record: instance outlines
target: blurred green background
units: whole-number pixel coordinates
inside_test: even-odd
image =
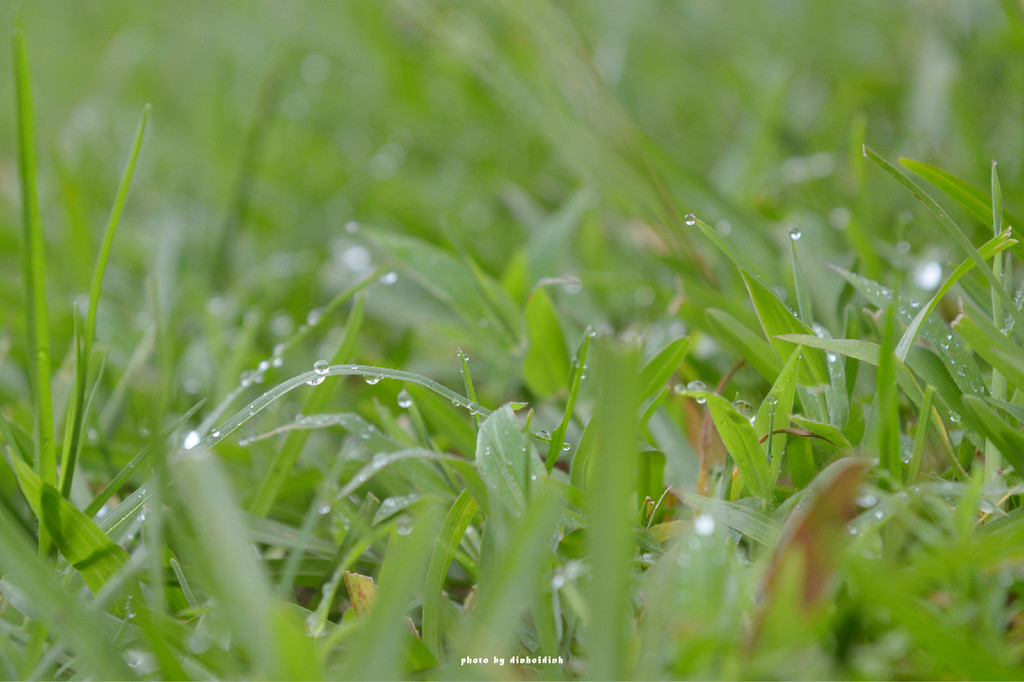
[[[996,158],[1009,208],[1020,194],[1024,62],[1005,58],[1024,47],[1017,9],[995,2],[822,3],[776,2],[355,3],[251,2],[148,4],[132,2],[43,2],[22,4],[35,87],[43,212],[51,265],[48,281],[58,363],[71,338],[71,303],[85,293],[96,249],[139,113],[146,102],[154,104],[151,125],[105,283],[98,334],[110,348],[108,391],[140,348],[157,302],[169,332],[170,404],[178,413],[201,396],[217,398],[336,293],[376,266],[398,268],[398,283],[374,288],[356,360],[411,368],[456,383],[455,346],[467,349],[487,401],[530,398],[517,378],[523,339],[464,317],[354,224],[414,236],[474,262],[521,304],[538,283],[550,283],[556,303],[578,327],[602,323],[651,340],[650,348],[699,324],[710,295],[736,290],[736,280],[714,250],[688,234],[679,216],[691,210],[716,226],[774,282],[788,281],[786,261],[777,257],[791,226],[803,229],[810,290],[833,297],[839,279],[820,265],[826,260],[849,266],[852,251],[874,251],[912,268],[948,256],[936,228],[889,179],[859,163],[862,140],[889,158],[907,156],[932,162],[985,187],[990,161]],[[16,255],[20,232],[13,133],[0,136],[0,321],[14,360],[22,351],[22,284]],[[26,392],[20,362],[0,363],[0,400]],[[0,107],[0,130],[13,131],[9,50],[0,59],[6,106]],[[320,356],[311,343],[283,371],[291,375]],[[718,373],[729,364],[704,353]]]

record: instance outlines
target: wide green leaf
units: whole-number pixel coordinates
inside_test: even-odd
[[[510,405],[506,404],[487,417],[481,425],[478,435],[476,454],[476,461],[480,474],[490,493],[488,504],[489,513],[494,513],[496,505],[506,508],[517,515],[525,511],[532,489],[538,487],[547,476],[546,469],[530,439],[520,426]]]
[[[22,491],[41,524],[63,555],[81,575],[93,593],[97,593],[103,586],[128,560],[128,553],[114,542],[88,517],[60,495],[56,488],[43,482],[30,466],[19,457],[10,458]]]

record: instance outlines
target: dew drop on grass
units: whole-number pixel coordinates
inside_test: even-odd
[[[329,368],[329,363],[325,360],[322,359],[315,362],[313,366],[314,372],[321,377],[327,375]]]
[[[412,406],[413,402],[412,398],[408,392],[404,389],[399,392],[397,400],[399,407],[406,409],[410,408]]]
[[[310,310],[306,318],[306,323],[310,326],[316,326],[320,321],[322,317],[322,310],[318,308],[313,308],[315,309]]]
[[[571,447],[570,443],[564,441],[562,444],[562,451],[568,451],[572,448]]]
[[[200,441],[200,434],[194,430],[189,432],[186,436],[184,440],[183,446],[185,450],[190,450],[196,446]]]
[[[715,520],[710,514],[700,513],[694,520],[694,529],[698,536],[709,536],[714,532],[715,526]]]
[[[732,403],[732,406],[745,417],[750,418],[753,414],[752,406],[746,401],[741,399],[742,400],[737,400]]]
[[[773,394],[769,394],[765,399],[765,402],[768,407],[774,407],[778,404],[778,400],[777,396]]]
[[[684,221],[686,225],[691,226],[696,225],[697,220],[695,215],[692,213],[687,213],[684,217]]]
[[[835,363],[838,359],[836,354],[830,352],[826,354],[826,358],[829,363]]]
[[[266,372],[270,367],[270,363],[266,360],[262,360],[258,365],[257,370],[260,372]]]
[[[797,227],[794,227],[789,230],[788,234],[791,241],[797,241],[801,239],[802,233],[801,229]]]
[[[389,286],[395,284],[398,280],[398,273],[395,271],[390,271],[380,276],[378,281],[385,286]]]
[[[371,375],[364,377],[365,383],[369,385],[375,385],[380,382],[380,377]]]
[[[327,515],[331,510],[331,505],[325,502],[319,506],[317,511],[319,515]]]
[[[314,376],[309,379],[306,383],[311,386],[316,386],[324,382],[325,377],[317,375],[319,376]]]
[[[219,430],[215,430],[210,433],[212,438],[218,438],[221,436],[221,432]]]

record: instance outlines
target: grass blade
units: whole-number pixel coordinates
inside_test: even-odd
[[[440,660],[444,654],[442,639],[442,609],[444,605],[443,587],[449,568],[464,534],[470,523],[480,508],[468,490],[464,490],[455,501],[443,522],[436,546],[430,559],[424,596],[422,638],[429,650]]]
[[[529,343],[523,362],[522,374],[528,388],[536,395],[547,399],[564,387],[565,379],[569,373],[569,362],[566,351],[566,344],[557,313],[549,295],[543,287],[539,287],[528,297],[525,314]]]
[[[865,145],[863,149],[866,156],[902,185],[936,217],[941,225],[957,244],[973,261],[988,282],[992,290],[999,298],[1014,319],[1016,331],[1024,341],[1024,316],[1001,285],[1000,281],[967,237],[939,204],[919,186]]]
[[[49,322],[45,291],[46,283],[45,241],[39,207],[36,180],[37,173],[34,118],[27,49],[22,26],[17,26],[13,35],[13,43],[18,152],[18,168],[21,193],[23,231],[22,244],[22,267],[27,304],[28,351],[35,418],[35,470],[44,483],[55,485],[57,481],[51,389]],[[40,537],[41,544],[45,544],[45,538]]]
[[[54,487],[43,482],[25,462],[16,456],[10,459],[22,491],[40,522],[42,528],[47,532],[63,555],[81,574],[86,583],[94,594],[128,561],[128,553],[116,544],[90,519],[59,494]]]

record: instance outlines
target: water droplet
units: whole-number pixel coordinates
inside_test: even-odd
[[[570,443],[564,441],[562,444],[562,451],[568,451],[572,448],[571,447]]]
[[[315,362],[313,366],[313,369],[316,374],[320,376],[323,376],[327,374],[329,370],[329,363],[325,360],[322,359]]]
[[[135,618],[136,614],[131,604],[132,598],[131,594],[126,598],[125,607],[125,613],[128,619]]]
[[[412,526],[407,523],[399,523],[396,527],[396,532],[400,535],[404,536],[409,535],[412,531]]]
[[[190,450],[196,446],[200,441],[200,434],[194,430],[189,432],[186,436],[184,440],[183,446],[185,450]]]
[[[801,239],[802,235],[801,229],[797,227],[794,227],[789,230],[788,235],[789,233],[789,238],[793,241],[797,241]]]
[[[210,433],[212,438],[218,438],[221,436],[221,432],[219,430],[215,430]]]
[[[878,498],[873,494],[867,493],[856,497],[855,501],[857,505],[863,508],[869,508],[877,504]]]
[[[366,248],[357,245],[346,249],[341,255],[341,263],[354,272],[361,272],[367,270],[371,267],[371,254]]]
[[[922,289],[929,290],[936,288],[939,284],[943,275],[942,266],[936,261],[930,261],[920,265],[916,270],[914,276],[915,283]]]
[[[318,507],[318,514],[323,515],[327,515],[331,510],[331,505],[325,502]]]
[[[673,393],[680,394],[686,391],[686,385],[681,383],[676,383],[672,389]]]
[[[252,383],[253,375],[253,371],[245,370],[240,375],[240,385],[243,387],[248,387]]]
[[[308,379],[306,383],[311,386],[316,386],[322,383],[325,379],[325,377],[317,375],[312,377]]]
[[[355,221],[348,221],[345,226],[345,231],[350,234],[356,234],[359,230],[359,224]]]
[[[897,243],[896,248],[897,253],[902,254],[900,255],[909,253],[911,246],[909,242],[905,241],[901,241]]]
[[[591,327],[589,328],[588,328],[586,333],[588,338],[595,338],[597,335],[597,330]]]
[[[369,385],[376,385],[380,380],[379,376],[370,375],[365,377],[364,378],[365,383]]]
[[[395,284],[398,280],[399,276],[396,271],[389,271],[381,276],[378,281],[385,286],[389,286]]]
[[[562,574],[557,574],[552,578],[551,585],[553,590],[558,590],[565,585],[565,578]]]
[[[826,358],[829,363],[835,363],[838,359],[836,354],[830,352],[826,354]]]
[[[322,310],[318,308],[313,308],[315,309],[310,310],[306,318],[306,323],[310,326],[316,326],[320,321],[322,317]]]
[[[880,520],[884,518],[884,512],[882,509],[878,509],[873,512],[873,516],[877,519]]]
[[[737,400],[732,403],[732,406],[745,417],[750,418],[753,413],[752,406],[747,401],[740,399],[742,400]]]
[[[411,395],[404,389],[399,392],[397,400],[399,407],[406,409],[410,408],[412,406],[413,402]]]
[[[541,430],[537,433],[541,438],[548,439],[551,437],[549,432],[545,430]]]
[[[684,217],[684,221],[686,225],[691,226],[696,225],[697,220],[695,215],[692,213],[687,213]]]
[[[770,394],[765,398],[765,402],[768,407],[775,407],[778,403],[778,399],[776,395]]]
[[[530,477],[531,482],[532,481],[536,481],[537,479],[537,478],[536,474],[532,474]]]
[[[950,412],[949,419],[950,422],[955,424],[960,422],[960,415],[956,412]]]
[[[276,367],[281,367],[283,364],[283,360],[280,356],[276,356],[272,359],[271,363],[273,367],[278,368]]]
[[[714,532],[715,526],[715,520],[711,515],[704,513],[700,513],[694,520],[694,531],[700,536],[709,536]]]

